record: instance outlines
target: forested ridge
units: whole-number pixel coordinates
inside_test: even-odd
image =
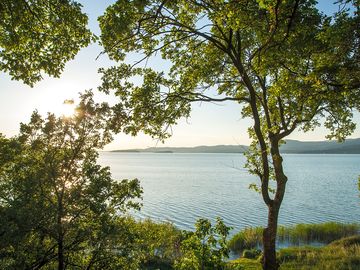
[[[284,144],[280,148],[282,153],[305,154],[360,154],[360,139],[348,139],[344,142],[340,143],[336,141],[328,141],[308,142],[292,140],[286,140]],[[185,147],[151,147],[143,149],[131,149],[113,150],[110,152],[152,152],[154,153],[159,152],[165,153],[169,152],[174,153],[243,153],[248,150],[248,146],[244,145],[217,145],[213,146],[207,146]]]

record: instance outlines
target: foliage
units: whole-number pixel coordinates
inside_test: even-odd
[[[353,110],[360,108],[359,56],[360,13],[358,1],[338,1],[353,8],[354,14],[345,7],[330,17],[318,12],[315,1],[289,0],[212,1],[206,0],[187,0],[119,1],[111,5],[99,19],[101,30],[101,42],[110,58],[118,62],[118,66],[99,70],[104,75],[100,90],[106,93],[114,93],[120,101],[114,106],[110,127],[117,132],[122,131],[134,135],[141,131],[164,140],[172,133],[170,128],[180,118],[190,116],[190,103],[198,101],[211,102],[234,101],[242,105],[242,117],[252,117],[254,125],[248,129],[252,142],[247,158],[247,169],[259,177],[259,184],[250,186],[258,191],[268,208],[268,224],[264,231],[264,269],[278,269],[275,256],[275,247],[277,223],[280,207],[285,194],[287,180],[279,147],[285,138],[297,129],[311,131],[322,123],[330,131],[328,137],[343,140],[354,131],[356,125],[352,122]],[[169,61],[172,67],[167,71],[159,72],[148,67],[141,68],[139,64],[157,54]],[[134,52],[143,53],[143,58],[132,66],[124,63],[126,55]]]
[[[169,223],[156,223],[149,219],[145,219],[147,220],[140,221],[136,223],[136,229],[139,236],[139,240],[137,244],[137,248],[141,251],[141,259],[143,267],[147,269],[150,267],[163,269],[166,267],[171,268],[175,260],[179,258],[180,254],[181,231],[176,228],[173,224]]]
[[[252,259],[256,259],[260,257],[261,255],[261,250],[257,249],[245,249],[242,254],[242,257],[245,258]]]
[[[209,220],[205,219],[199,219],[195,225],[195,232],[184,232],[184,239],[181,243],[181,257],[175,263],[175,269],[187,270],[224,269],[225,265],[224,258],[228,258],[229,251],[226,244],[226,238],[228,235],[230,228],[226,226],[220,218],[217,218],[216,224],[213,227]]]
[[[94,104],[91,92],[83,94],[75,116],[58,118],[50,113],[45,120],[35,111],[29,124],[21,124],[20,135],[9,139],[0,137],[0,222],[0,269],[63,269],[67,268],[98,269],[117,269],[121,268],[136,269],[138,262],[134,252],[135,242],[133,228],[127,218],[121,216],[130,208],[139,208],[139,199],[142,192],[138,180],[112,180],[109,167],[102,167],[96,164],[97,150],[110,141],[111,137],[104,124],[107,106],[103,104]]]
[[[318,126],[318,116],[327,115],[326,126],[333,130],[330,136],[341,139],[355,128],[349,121],[352,117],[348,107],[355,106],[355,92],[350,92],[349,89],[359,88],[357,61],[358,53],[357,39],[358,31],[358,16],[352,17],[345,10],[336,14],[332,23],[331,18],[324,16],[316,10],[314,1],[267,1],[251,1],[246,5],[230,1],[219,1],[212,3],[205,1],[118,1],[107,9],[106,13],[99,18],[102,33],[101,39],[107,53],[114,61],[123,61],[128,52],[141,52],[145,55],[143,60],[159,52],[163,58],[171,61],[172,65],[169,74],[158,73],[149,68],[137,68],[125,64],[101,70],[103,74],[103,85],[99,88],[107,93],[114,90],[120,101],[114,109],[117,115],[125,115],[132,125],[123,129],[130,133],[136,133],[138,129],[157,136],[164,135],[161,128],[173,124],[180,116],[188,116],[189,108],[188,103],[192,101],[222,101],[205,95],[204,91],[212,87],[216,87],[219,93],[226,95],[226,99],[244,103],[243,116],[251,116],[253,112],[250,105],[251,92],[255,90],[258,112],[264,137],[267,131],[285,137],[287,129],[300,128],[308,130]],[[143,82],[140,86],[129,79],[134,76],[143,76]]]
[[[213,1],[178,0],[130,1],[117,0],[99,19],[102,32],[101,42],[112,60],[119,61],[121,65],[99,70],[103,75],[101,90],[107,93],[114,92],[120,101],[113,107],[109,127],[116,132],[122,131],[134,135],[141,130],[162,140],[170,135],[169,128],[181,118],[190,116],[190,103],[198,101],[219,102],[231,100],[241,104],[243,117],[251,117],[255,123],[248,131],[253,141],[248,156],[247,169],[259,177],[259,185],[251,185],[254,189],[259,191],[269,211],[269,223],[264,230],[264,268],[277,269],[275,254],[275,243],[279,210],[285,193],[287,178],[284,172],[279,146],[284,138],[297,129],[308,131],[317,127],[325,117],[324,126],[330,130],[328,137],[342,140],[356,129],[352,119],[353,109],[359,109],[359,47],[360,33],[359,0],[340,0],[339,3],[351,5],[356,12],[350,13],[345,7],[329,18],[316,9],[316,1],[288,0]],[[64,132],[55,129],[62,123],[50,115],[45,126],[35,113],[30,126],[23,125],[22,137],[10,143],[18,145],[5,163],[5,179],[31,179],[4,187],[5,206],[20,210],[22,215],[9,216],[9,223],[21,216],[25,222],[34,216],[40,218],[20,229],[15,226],[8,226],[20,237],[28,237],[32,244],[23,248],[34,251],[37,246],[52,254],[54,249],[62,249],[61,243],[65,236],[63,224],[69,222],[67,215],[79,218],[76,214],[81,208],[60,207],[55,204],[85,194],[75,192],[79,184],[67,185],[68,179],[78,179],[78,171],[69,169],[66,175],[65,165],[73,165],[71,155],[77,154],[77,149],[70,146],[86,133],[73,135],[65,133],[73,127],[64,125],[68,130]],[[29,0],[17,1],[5,0],[0,3],[0,69],[10,73],[13,78],[22,80],[30,85],[41,79],[41,71],[57,77],[67,61],[72,58],[79,49],[90,42],[90,34],[86,28],[86,16],[81,13],[80,5],[75,2],[66,0]],[[144,61],[157,53],[173,64],[167,74],[148,68],[135,67],[123,63],[127,53],[139,52],[144,54]],[[98,178],[110,178],[109,173],[100,168],[89,166],[95,162],[96,154],[84,160],[84,176],[93,179],[93,170]],[[41,231],[42,238],[35,238],[32,233],[20,234],[35,226],[40,228],[44,224],[54,224],[51,230]],[[116,206],[99,203],[106,195],[101,193],[100,199],[93,201],[95,209],[90,209],[91,215],[100,213],[99,209]],[[56,208],[57,220],[46,215],[51,212],[39,210]],[[97,134],[90,141],[95,147],[101,140]],[[53,185],[43,185],[43,179],[53,179]],[[59,243],[54,248],[47,242],[54,238]],[[57,143],[55,149],[46,146],[53,140]],[[143,79],[140,85],[133,82],[135,77]],[[43,132],[40,140],[32,131]],[[50,137],[52,130],[61,137]],[[101,192],[95,188],[85,192],[96,192]],[[60,138],[68,138],[62,145]],[[28,142],[30,146],[23,148],[24,142]],[[15,166],[9,165],[16,158]],[[64,193],[73,189],[75,193]],[[269,181],[275,180],[273,187]]]
[[[78,51],[89,44],[92,35],[87,28],[87,17],[81,10],[81,5],[75,1],[65,0],[1,0],[0,5],[0,70],[8,72],[13,79],[22,81],[31,86],[38,81],[42,79],[42,72],[52,76],[58,77],[64,68],[66,62],[74,58]]]

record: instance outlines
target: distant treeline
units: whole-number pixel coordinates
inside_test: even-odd
[[[308,154],[360,154],[360,138],[355,139],[349,139],[344,142],[340,143],[336,141],[318,141],[308,142],[292,140],[286,140],[286,143],[281,146],[281,153]],[[248,146],[242,145],[217,145],[215,146],[208,146],[186,147],[152,147],[144,149],[137,149],[115,150],[111,152],[135,152],[158,153],[242,153],[248,150]]]

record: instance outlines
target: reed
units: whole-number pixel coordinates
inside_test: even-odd
[[[327,223],[315,224],[300,224],[292,226],[279,226],[277,238],[278,244],[290,246],[310,245],[315,243],[322,244],[327,244],[333,241],[341,238],[359,234],[360,230],[360,224],[354,223],[350,224],[346,224],[334,222],[325,222]],[[246,228],[233,236],[228,243],[230,249],[235,252],[241,252],[245,249],[259,248],[262,244],[262,235],[263,227],[257,227],[251,228]]]
[[[281,226],[278,229],[278,233],[277,238],[280,243],[288,243],[292,245],[305,245],[313,243],[318,243],[327,244],[333,241],[341,238],[350,236],[358,234],[360,230],[360,224],[353,223],[351,224],[346,224],[334,222],[326,222],[328,223],[314,224],[298,224],[294,226],[287,226],[289,227]]]
[[[248,227],[236,234],[229,240],[228,245],[231,250],[236,252],[240,252],[246,249],[252,249],[260,247],[262,243],[262,234],[263,228],[261,227]]]

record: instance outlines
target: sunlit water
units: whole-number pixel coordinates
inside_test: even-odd
[[[250,183],[258,183],[258,179],[250,174],[244,169],[245,157],[241,154],[203,154],[147,153],[119,153],[101,152],[99,163],[110,167],[114,179],[139,178],[144,191],[143,198],[143,206],[141,212],[134,214],[139,218],[147,217],[160,221],[169,221],[182,229],[193,229],[193,225],[197,218],[204,217],[214,220],[218,216],[222,217],[227,225],[233,227],[232,234],[245,227],[252,226],[265,225],[267,215],[266,208],[259,194],[252,190],[247,189]],[[284,156],[285,171],[288,177],[288,182],[285,197],[280,212],[279,223],[283,225],[302,223],[316,223],[328,221],[351,222],[360,222],[360,201],[357,180],[360,173],[360,155],[305,155],[289,154]]]

